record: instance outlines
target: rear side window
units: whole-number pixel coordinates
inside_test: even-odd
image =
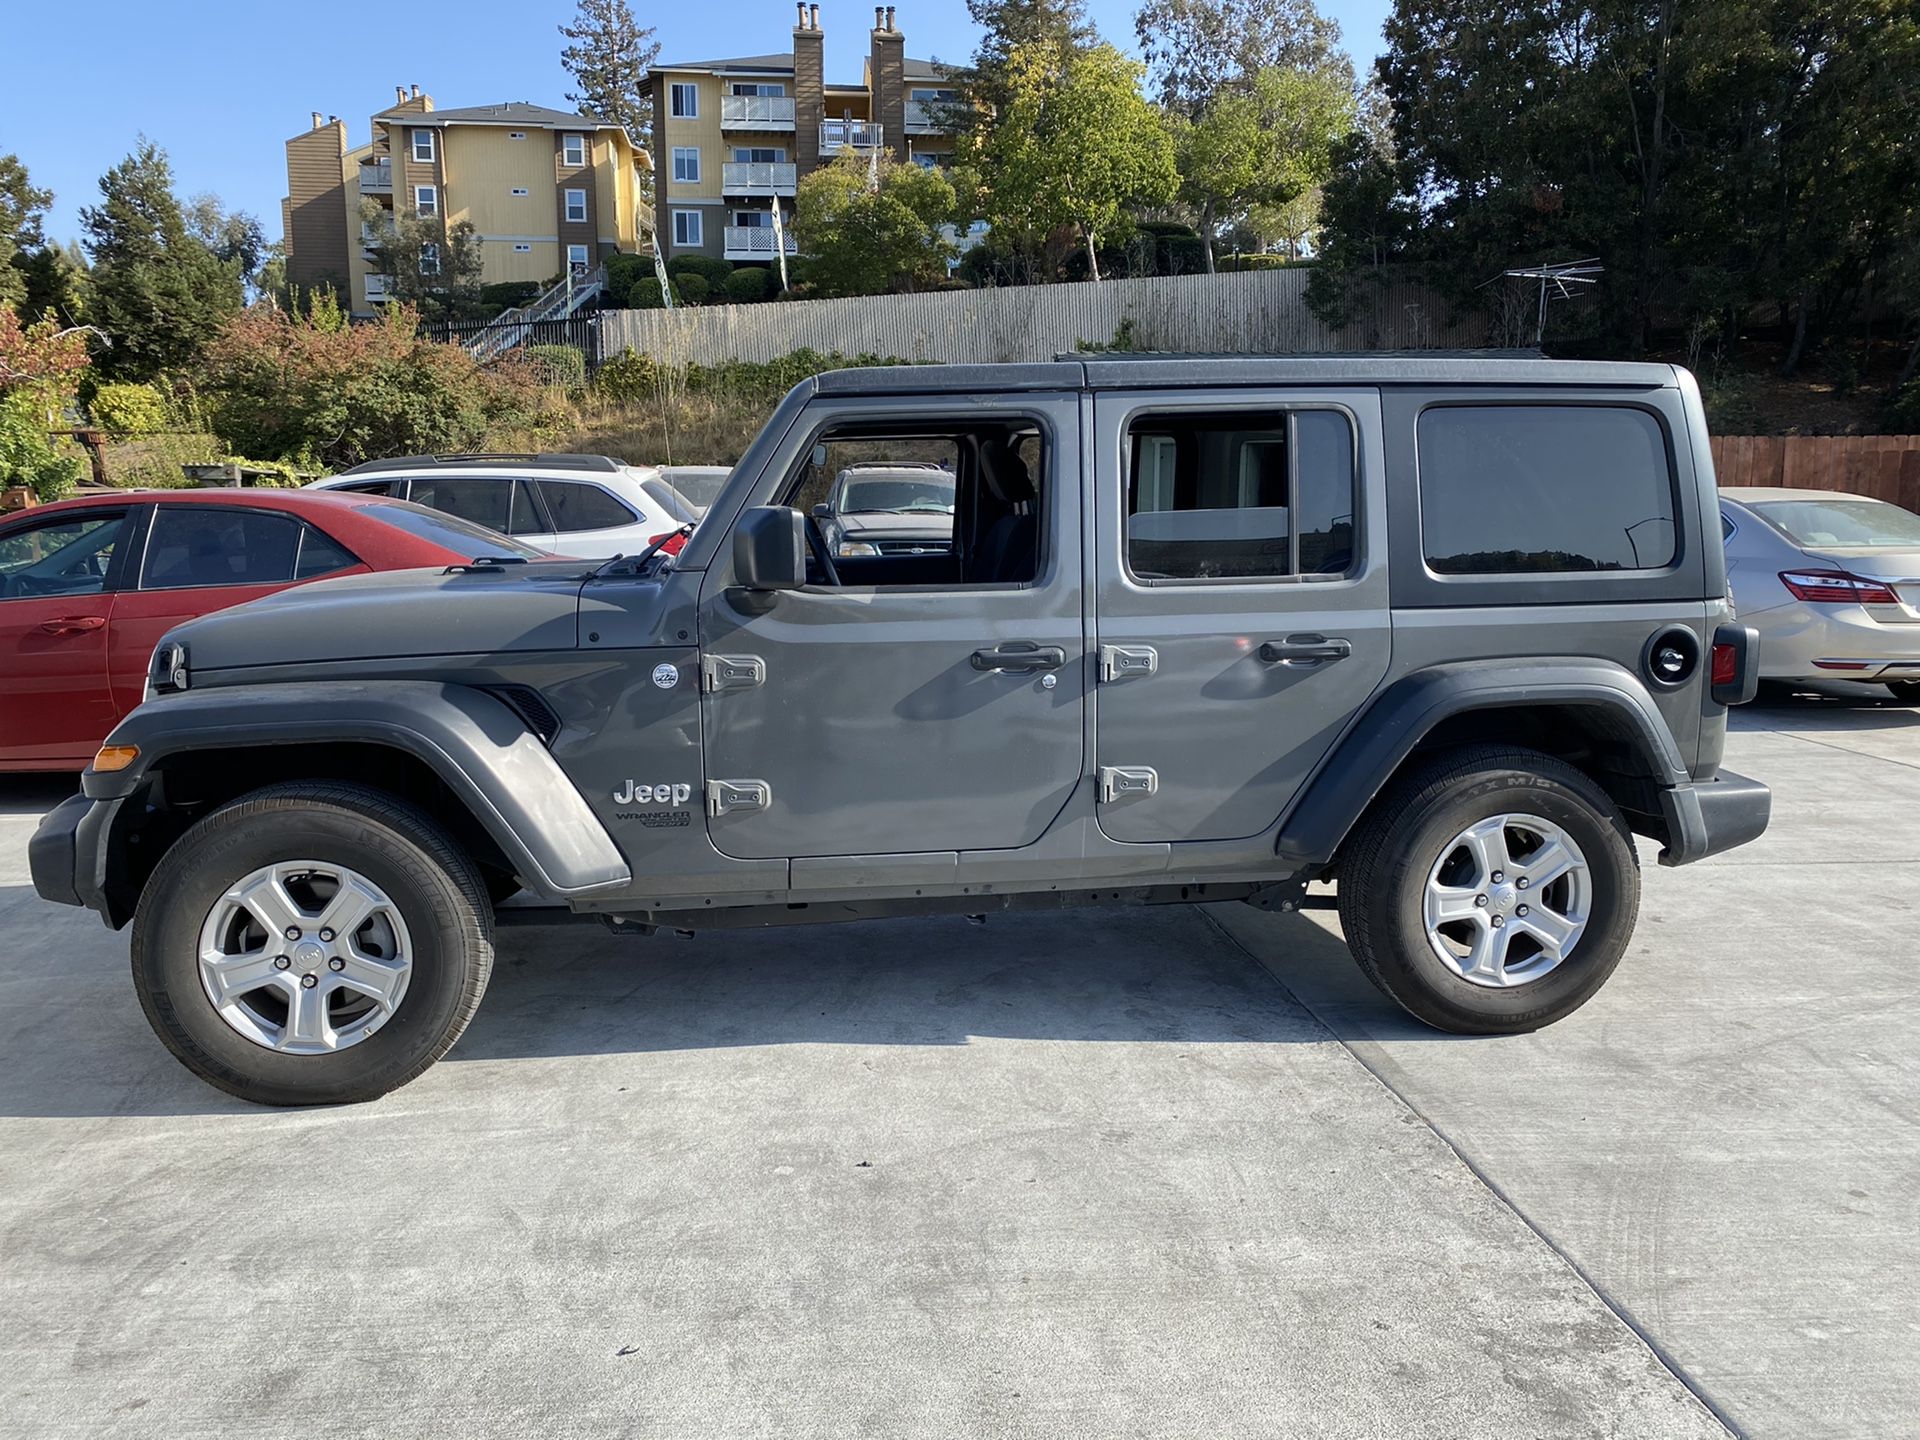
[[[636,516],[619,500],[598,486],[569,481],[539,480],[540,492],[551,514],[556,532],[565,533],[608,529],[635,523]]]
[[[301,580],[313,578],[358,564],[357,558],[332,539],[310,525],[303,528],[294,578]]]
[[[390,497],[405,498],[407,485],[407,481],[403,478],[387,480],[359,482],[330,486],[326,488],[352,493]]]
[[[1653,414],[1632,407],[1597,405],[1515,406],[1435,406],[1420,413],[1417,435],[1422,539],[1428,568],[1441,575],[1536,574],[1660,569],[1676,559],[1676,498],[1663,429]]]
[[[1354,476],[1352,427],[1345,413],[1329,410],[1148,414],[1131,423],[1126,547],[1129,570],[1141,580],[1276,579],[1299,575],[1339,576],[1351,570],[1354,559]]]
[[[413,481],[409,498],[414,502],[501,533],[509,533],[514,486],[508,478],[422,478]]]
[[[156,507],[147,544],[141,582],[143,589],[171,589],[280,584],[293,580],[303,525],[283,513],[236,508],[165,505]]]

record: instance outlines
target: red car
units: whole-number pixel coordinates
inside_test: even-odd
[[[461,563],[489,553],[534,557],[542,553],[478,525],[402,501],[347,493],[297,490],[184,490],[92,495],[32,509],[0,520],[0,771],[82,770],[116,722],[142,700],[151,653],[166,631],[188,619],[320,577]]]

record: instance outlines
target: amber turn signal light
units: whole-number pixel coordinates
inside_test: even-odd
[[[97,772],[106,773],[121,771],[133,764],[139,755],[138,747],[129,745],[106,745],[99,749],[92,763],[92,769]]]

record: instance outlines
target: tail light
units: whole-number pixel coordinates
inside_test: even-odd
[[[1712,648],[1711,673],[1711,684],[1715,687],[1724,687],[1734,684],[1738,678],[1738,655],[1736,647],[1730,643],[1716,643]]]
[[[1757,692],[1759,676],[1759,634],[1753,627],[1736,624],[1723,624],[1716,628],[1710,653],[1710,696],[1715,703],[1724,706],[1744,704],[1752,700]]]
[[[688,536],[676,530],[649,537],[649,545],[659,545],[662,553],[669,555],[678,555],[684,548]]]
[[[1866,605],[1894,605],[1899,603],[1894,591],[1882,582],[1866,579],[1839,570],[1811,570],[1795,572],[1781,572],[1779,577],[1785,587],[1796,599],[1816,603],[1850,603]]]

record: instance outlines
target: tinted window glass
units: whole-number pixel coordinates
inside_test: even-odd
[[[624,504],[598,486],[568,481],[540,480],[540,492],[553,518],[555,531],[562,533],[608,529],[635,523],[636,517]]]
[[[1755,509],[1799,544],[1829,548],[1888,546],[1920,546],[1920,516],[1897,505],[1868,499],[1835,496],[1829,499],[1756,503]]]
[[[142,571],[142,588],[165,589],[286,583],[292,579],[302,525],[285,514],[236,508],[163,505],[155,508]]]
[[[363,512],[412,536],[440,546],[463,558],[469,559],[484,555],[516,555],[532,558],[546,553],[535,547],[451,515],[429,510],[409,502],[383,501],[367,506]]]
[[[326,535],[308,525],[303,531],[295,574],[296,579],[309,579],[357,564],[357,558]]]
[[[513,481],[512,507],[508,534],[523,535],[545,533],[553,528],[534,495],[532,482],[522,479]]]
[[[405,479],[386,480],[362,482],[326,487],[352,493],[385,496],[405,497],[407,483]]]
[[[509,530],[513,486],[507,478],[422,478],[414,479],[410,494],[411,501],[504,534]]]
[[[71,513],[35,524],[17,525],[0,534],[0,600],[93,593],[104,589],[106,575],[125,522],[124,514],[90,512],[83,514]]]
[[[1354,561],[1352,431],[1344,413],[1310,410],[1297,412],[1233,412],[1143,416],[1132,424],[1127,539],[1128,568],[1141,579],[1281,578],[1296,574],[1342,574]]]
[[[1663,434],[1656,417],[1638,408],[1595,406],[1440,406],[1423,411],[1418,421],[1418,457],[1423,541],[1428,565],[1439,574],[1583,572],[1661,568],[1676,556],[1675,497]]]

